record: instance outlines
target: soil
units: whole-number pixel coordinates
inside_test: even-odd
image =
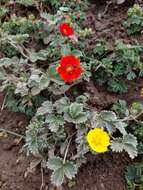
[[[0,190],[51,190],[50,185],[49,174],[47,170],[44,171],[44,183],[43,188],[40,189],[42,181],[42,177],[40,167],[32,170],[30,166],[32,162],[36,160],[31,156],[27,157],[25,153],[21,151],[24,143],[21,139],[4,133],[0,133]],[[64,190],[123,190],[127,190],[124,174],[127,166],[131,161],[126,153],[120,154],[107,153],[96,156],[91,156],[87,164],[82,166],[77,176],[74,187],[68,187],[71,185],[65,185]],[[85,26],[89,26],[93,29],[94,33],[93,38],[89,42],[89,47],[91,47],[97,39],[101,37],[105,37],[108,41],[110,47],[112,48],[113,42],[117,39],[121,39],[125,42],[130,43],[134,43],[136,38],[141,43],[143,43],[143,35],[135,36],[132,37],[128,36],[122,25],[123,20],[126,18],[126,13],[129,7],[125,6],[111,8],[110,5],[108,10],[101,20],[97,15],[101,12],[103,12],[104,6],[100,8],[93,4],[87,13],[87,18],[85,22]],[[97,88],[92,86],[88,86],[88,89],[95,98],[94,94],[98,95],[102,98],[91,100],[94,102],[94,106],[99,106],[101,109],[108,106],[118,99],[126,99],[130,104],[132,100],[140,99],[139,93],[143,79],[134,82],[136,85],[131,84],[128,93],[123,96],[117,96],[108,93],[102,89]],[[13,131],[24,135],[25,127],[28,123],[28,119],[25,115],[18,113],[13,113],[5,109],[0,111],[0,127],[6,129]],[[4,100],[4,95],[0,93],[0,106],[1,108]]]
[[[112,4],[110,5],[109,6],[107,10],[105,5],[99,6],[95,5],[97,4],[95,2],[90,8],[88,12],[87,13],[87,18],[85,21],[84,25],[88,27],[90,26],[92,28],[93,32],[93,38],[91,38],[89,42],[89,46],[95,45],[95,42],[100,39],[103,38],[107,41],[110,48],[112,49],[112,46],[115,41],[116,40],[120,40],[124,42],[125,43],[129,43],[134,44],[138,41],[141,45],[143,42],[143,36],[142,34],[132,35],[132,36],[128,34],[126,30],[123,26],[123,22],[126,20],[127,16],[127,12],[129,8],[130,7],[125,4],[118,6]],[[139,4],[142,6],[143,4],[143,2]]]

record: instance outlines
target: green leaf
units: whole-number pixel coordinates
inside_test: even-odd
[[[115,80],[113,79],[108,82],[109,88],[107,88],[111,91],[115,92],[116,93],[121,93],[119,94],[127,92],[127,88],[125,84],[121,81],[119,80]]]
[[[50,83],[50,78],[48,74],[47,73],[43,73],[41,70],[35,69],[31,69],[31,75],[28,81],[28,87],[31,88],[31,94],[34,96],[40,93],[40,92],[48,87]]]
[[[106,128],[110,134],[112,134],[118,129],[124,136],[126,133],[125,127],[127,126],[127,124],[119,120],[116,115],[113,111],[106,111],[104,110],[98,113],[99,112],[92,112],[91,115],[91,124],[92,128]]]
[[[54,106],[55,106],[58,113],[60,114],[66,112],[70,104],[70,100],[66,97],[64,97],[60,99],[55,102]]]
[[[48,168],[55,171],[61,168],[63,165],[62,159],[58,157],[54,157],[54,158],[49,159],[47,164]]]
[[[44,115],[48,113],[52,113],[53,111],[53,106],[52,102],[48,101],[44,101],[46,102],[43,102],[41,107],[39,108],[38,109],[36,114],[37,116]]]
[[[49,67],[48,73],[50,77],[51,81],[52,81],[58,84],[59,85],[64,85],[65,84],[64,80],[63,82],[59,75],[56,69],[57,69],[58,65],[53,65]]]
[[[4,17],[2,16],[7,15],[5,14],[9,12],[9,9],[2,7],[0,7],[0,17]]]
[[[118,113],[119,114],[123,115],[124,117],[124,115],[127,116],[129,115],[129,111],[127,107],[127,102],[123,100],[119,100],[113,104],[112,110]]]
[[[17,57],[12,57],[14,58],[9,59],[11,58],[1,58],[0,61],[0,67],[4,66],[7,67],[13,64],[17,64],[19,60],[18,59]]]
[[[66,161],[66,163],[64,165],[64,172],[67,178],[70,179],[74,178],[77,172],[77,168],[76,167],[72,162],[68,161]]]
[[[142,162],[138,162],[128,166],[127,169],[126,176],[125,176],[126,178],[129,190],[134,190],[140,188],[138,189],[142,190],[143,186],[143,164]]]
[[[28,152],[29,152],[36,156],[38,155],[39,156],[42,151],[46,148],[46,149],[48,148],[47,135],[46,135],[44,130],[43,129],[43,122],[37,121],[38,120],[31,122],[28,126],[26,132],[26,142],[25,147],[27,148]]]
[[[116,129],[114,125],[113,126],[113,121],[114,123],[117,119],[116,114],[114,112],[108,111],[101,111],[100,113],[96,112],[92,112],[91,115],[91,124],[92,128],[106,128],[110,134],[114,133]]]
[[[65,111],[64,117],[66,121],[71,122],[76,124],[80,123],[84,123],[87,119],[87,113],[83,111],[83,105],[81,104],[75,103],[71,103],[71,104],[68,109],[66,113]]]
[[[38,60],[44,61],[48,59],[47,58],[49,54],[50,53],[46,50],[41,50],[38,52],[31,52],[29,55],[31,63],[32,62],[36,62]]]
[[[83,53],[79,50],[74,50],[73,49],[72,54],[78,57],[82,57],[83,55]]]
[[[40,88],[34,87],[31,89],[31,92],[32,96],[36,96],[36,95],[40,94],[41,90]]]
[[[121,133],[121,134],[126,135],[127,133],[125,129],[126,126],[127,128],[127,123],[126,123],[119,121],[120,122],[115,122],[114,124],[117,130],[118,129]]]
[[[31,6],[34,5],[35,1],[33,0],[16,0],[16,3],[22,4],[23,5],[27,7],[27,6]]]
[[[48,161],[47,165],[49,169],[53,170],[52,176],[51,179],[52,183],[57,186],[61,186],[64,181],[64,178],[67,177],[68,179],[72,179],[74,176],[75,178],[75,176],[77,172],[77,168],[75,164],[73,164],[73,162],[66,160],[68,161],[63,162],[63,160],[61,158],[57,157],[56,158],[52,158]]]
[[[71,54],[71,50],[69,45],[63,45],[61,48],[61,53],[64,57],[64,55],[68,55]]]
[[[45,75],[47,74],[44,75],[40,77],[40,81],[39,85],[42,90],[47,88],[49,86],[50,82],[50,80],[49,75]]]
[[[52,183],[58,187],[61,186],[64,181],[64,169],[62,168],[60,168],[56,170],[52,173],[51,179]]]
[[[27,84],[24,82],[18,82],[16,87],[15,94],[21,94],[21,96],[25,96],[28,95],[29,89],[27,88]]]
[[[68,12],[70,10],[69,7],[60,7],[59,10],[64,12]]]
[[[63,126],[65,122],[63,116],[59,115],[53,115],[51,114],[47,116],[45,122],[46,123],[50,124],[49,125],[49,129],[53,132],[57,132],[60,126],[63,127]]]
[[[115,113],[111,111],[101,111],[100,114],[101,118],[105,121],[116,121],[117,119],[117,117]]]
[[[135,73],[132,71],[128,73],[127,78],[128,80],[132,80],[136,78],[137,77]]]
[[[132,159],[136,157],[137,155],[137,141],[136,137],[130,134],[127,134],[122,137],[124,138],[117,138],[113,140],[111,145],[111,149],[116,152],[120,152],[124,150],[129,154],[130,158],[132,158]]]
[[[76,98],[76,102],[79,103],[85,104],[89,99],[89,94],[85,93],[83,94],[85,95],[81,95]]]

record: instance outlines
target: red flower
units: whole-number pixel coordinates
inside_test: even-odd
[[[61,59],[59,67],[58,66],[57,71],[62,79],[66,82],[72,82],[76,80],[76,79],[80,77],[81,73],[84,71],[82,67],[80,65],[80,59],[76,57],[73,55],[66,55],[68,56],[63,56]]]
[[[60,32],[65,36],[70,36],[74,35],[74,30],[73,29],[69,24],[65,23],[61,23],[59,27]]]

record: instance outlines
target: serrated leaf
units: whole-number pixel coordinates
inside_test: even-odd
[[[136,157],[138,153],[137,152],[137,148],[129,144],[125,146],[127,147],[123,149],[125,149],[125,150],[129,155],[131,159],[134,159]]]
[[[104,129],[105,127],[109,133],[109,134],[113,134],[116,130],[116,129],[115,125],[111,122],[103,122]]]
[[[114,124],[116,127],[121,133],[121,134],[126,135],[127,133],[125,129],[125,128],[127,125],[128,124],[120,121],[119,122],[115,122]]]
[[[123,100],[118,100],[118,101],[114,103],[112,109],[116,112],[123,115],[124,117],[124,115],[128,116],[129,115],[129,111],[127,107],[127,102]]]
[[[60,126],[63,127],[63,126],[65,122],[63,116],[59,115],[53,115],[51,114],[47,116],[45,122],[49,124],[49,129],[53,132],[57,132]]]
[[[92,128],[106,128],[110,134],[114,133],[116,129],[114,125],[113,126],[113,121],[115,121],[115,115],[111,113],[113,112],[108,111],[110,112],[106,111],[103,111],[99,113],[97,112],[92,112],[91,115],[91,124]]]
[[[64,181],[64,169],[62,168],[58,168],[60,169],[56,170],[52,173],[51,180],[53,184],[57,186],[61,186]]]
[[[58,157],[56,157],[49,159],[49,160],[47,164],[48,168],[55,171],[62,167],[63,166],[62,159]]]
[[[70,104],[70,102],[68,98],[66,97],[64,97],[60,99],[55,102],[54,106],[55,106],[58,113],[60,114],[66,111],[68,108]]]
[[[86,113],[81,113],[77,116],[75,117],[77,118],[72,118],[69,114],[65,113],[64,116],[65,120],[69,122],[77,124],[82,123],[83,123],[87,120],[87,116]]]
[[[111,146],[112,151],[117,152],[122,152],[124,149],[124,145],[122,144],[122,140],[124,139],[121,138],[116,138],[116,139],[112,141]]]
[[[137,141],[136,137],[130,134],[127,134],[122,137],[124,138],[116,138],[116,139],[112,141],[111,145],[111,149],[116,152],[120,152],[124,150],[129,154],[130,158],[132,158],[132,159],[136,157],[137,155]]]
[[[66,162],[65,160],[65,164],[62,159],[58,157],[54,158],[53,158],[48,161],[47,165],[49,169],[53,170],[53,172],[51,178],[52,183],[57,186],[61,186],[64,181],[65,176],[69,179],[71,179],[76,176],[74,175],[78,172],[77,171],[76,165],[75,165],[71,162],[67,160]]]
[[[89,98],[89,94],[84,93],[86,94],[85,95],[81,95],[76,98],[76,102],[79,103],[85,104],[87,102]]]
[[[32,62],[36,62],[38,60],[44,61],[48,59],[47,58],[49,53],[47,50],[41,50],[38,52],[31,52],[29,55],[30,61]]]
[[[64,172],[67,178],[70,179],[74,178],[77,172],[77,168],[75,166],[72,162],[67,161],[64,165]]]
[[[81,112],[82,114],[83,108],[84,107],[80,104],[76,103],[72,103],[70,106],[68,111],[70,115],[72,118],[76,118],[76,116],[78,116]]]
[[[130,80],[132,80],[136,78],[137,77],[135,73],[132,71],[130,71],[127,75],[127,79]]]
[[[115,121],[117,118],[116,114],[112,111],[101,111],[100,113],[100,117],[101,116],[103,120],[108,121]]]
[[[42,115],[44,115],[48,113],[52,113],[53,109],[53,105],[52,102],[48,101],[44,101],[46,102],[43,102],[41,107],[39,108],[38,109],[36,114],[37,116]]]
[[[83,111],[83,105],[81,104],[76,103],[72,103],[69,107],[67,111],[66,113],[65,111],[64,117],[66,121],[78,124],[79,123],[84,123],[87,119],[87,113]]]
[[[92,112],[91,115],[91,124],[92,128],[106,128],[110,134],[112,134],[118,129],[124,136],[126,133],[125,128],[127,125],[126,123],[122,122],[119,120],[118,119],[116,115],[113,111],[101,111],[100,113],[96,112]]]

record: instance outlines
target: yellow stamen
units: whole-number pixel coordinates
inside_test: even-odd
[[[69,73],[73,71],[73,67],[72,66],[68,66],[66,69],[67,72]]]
[[[67,30],[65,29],[63,29],[63,31],[66,35],[67,34]]]

